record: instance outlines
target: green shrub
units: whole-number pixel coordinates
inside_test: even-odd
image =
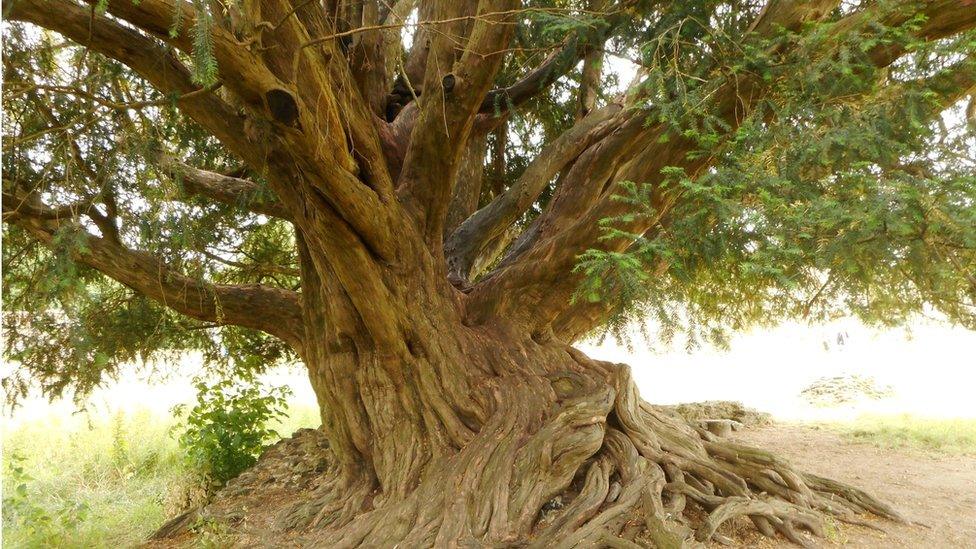
[[[211,384],[199,379],[195,384],[197,391],[197,402],[187,413],[179,443],[193,469],[201,475],[208,490],[217,489],[255,463],[260,452],[268,442],[278,438],[278,433],[270,427],[270,423],[286,416],[286,400],[291,392],[285,387],[266,388],[255,378],[244,374],[234,379],[223,379]],[[178,406],[175,411],[180,415],[184,412],[186,406]]]

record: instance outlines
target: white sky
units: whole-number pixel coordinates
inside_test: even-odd
[[[632,352],[612,341],[579,345],[592,358],[629,363],[645,400],[663,404],[715,399],[738,400],[787,420],[851,419],[862,413],[900,414],[907,413],[930,417],[976,417],[976,332],[932,322],[914,323],[911,338],[904,329],[881,331],[869,329],[854,320],[849,319],[818,326],[791,324],[736,336],[728,353],[707,347],[692,353],[674,349],[655,353],[639,347]],[[199,368],[199,357],[187,356],[180,367],[181,374],[162,384],[149,384],[143,376],[133,372],[95,392],[88,408],[97,415],[148,410],[165,416],[173,405],[195,400],[190,378]],[[839,408],[818,408],[805,403],[798,393],[820,377],[850,374],[871,376],[881,385],[892,385],[893,397]],[[13,414],[4,413],[5,422],[11,427],[24,421],[71,415],[76,409],[71,400],[51,403],[35,395]],[[277,370],[266,378],[271,384],[291,386],[296,403],[315,406],[315,398],[301,367]],[[836,342],[838,332],[846,332],[846,343],[840,347]]]

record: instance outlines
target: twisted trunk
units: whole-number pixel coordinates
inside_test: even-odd
[[[284,535],[303,546],[360,547],[544,546],[549,547],[633,546],[680,547],[692,540],[723,539],[717,528],[734,517],[747,515],[761,532],[806,544],[798,529],[822,536],[824,515],[855,523],[864,511],[900,520],[893,510],[856,489],[794,470],[790,465],[763,451],[730,444],[641,400],[626,365],[594,361],[548,333],[533,334],[502,318],[468,326],[465,319],[479,315],[466,311],[462,293],[421,276],[400,277],[388,296],[393,302],[373,302],[399,333],[399,341],[377,346],[336,277],[318,276],[313,252],[302,246],[306,334],[304,356],[322,410],[322,430],[328,440],[327,465],[297,496],[275,501],[271,529],[263,532],[264,543],[278,544]],[[258,504],[241,504],[231,513],[218,502],[208,514],[215,519],[249,513]]]

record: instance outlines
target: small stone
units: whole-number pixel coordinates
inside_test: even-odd
[[[562,497],[560,496],[556,496],[545,504],[543,506],[541,510],[543,514],[556,510],[563,508]]]
[[[713,434],[722,437],[727,437],[731,435],[732,431],[732,421],[725,419],[707,419],[702,421],[703,427]]]

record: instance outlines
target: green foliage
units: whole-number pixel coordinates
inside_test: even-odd
[[[61,547],[68,548],[133,547],[142,543],[160,524],[204,496],[196,470],[190,469],[176,438],[169,435],[179,426],[173,415],[140,409],[103,414],[92,411],[60,412],[52,408],[46,415],[28,420],[11,422],[7,417],[3,437],[4,458],[3,477],[3,547],[18,548]],[[315,427],[319,422],[318,412],[312,407],[291,404],[286,415],[270,424],[277,432],[290,433],[302,427]]]
[[[947,85],[955,72],[973,70],[976,35],[971,32],[932,43],[922,42],[911,32],[924,21],[917,17],[893,26],[879,23],[894,3],[872,4],[875,14],[848,28],[839,22],[864,5],[844,4],[823,22],[759,39],[747,32],[757,12],[742,5],[712,0],[636,6],[640,16],[623,23],[605,50],[638,62],[645,78],[633,93],[649,124],[664,123],[670,128],[659,143],[692,144],[690,157],[710,160],[713,168],[692,174],[673,167],[648,181],[618,183],[618,199],[630,206],[628,213],[601,221],[605,240],[622,239],[634,242],[624,253],[595,248],[579,256],[576,272],[584,276],[573,300],[605,301],[615,313],[605,330],[622,337],[634,323],[650,322],[665,343],[681,335],[691,348],[704,341],[723,345],[731,331],[793,318],[824,320],[852,312],[872,324],[895,325],[914,315],[936,312],[954,322],[976,327],[976,221],[972,205],[976,195],[976,138],[964,121],[963,104],[944,104]],[[515,179],[540,149],[572,124],[578,72],[573,72],[510,117],[506,179]],[[516,35],[525,51],[586,30],[589,18],[539,10]],[[764,99],[731,131],[726,106],[716,103],[717,91],[732,83],[745,95],[752,86],[762,86]],[[893,66],[879,70],[871,60],[878,48],[903,49],[907,54]],[[551,186],[521,222],[524,226],[542,211],[553,192]],[[528,53],[513,57],[513,73],[539,62]],[[627,226],[647,219],[655,221],[650,232],[632,235]],[[653,189],[672,199],[661,212],[651,206]],[[616,83],[606,80],[603,101],[611,97]]]
[[[3,519],[5,527],[18,529],[27,537],[42,546],[73,545],[70,532],[74,531],[78,525],[87,519],[89,509],[86,503],[81,502],[64,506],[53,513],[35,503],[31,488],[35,479],[25,472],[22,455],[14,454],[8,458],[6,476],[7,486],[4,487],[3,510]]]
[[[665,341],[683,333],[692,347],[704,339],[721,345],[730,331],[792,318],[823,320],[852,312],[869,323],[891,325],[934,310],[954,322],[976,328],[976,219],[972,205],[976,199],[976,137],[965,125],[961,104],[944,103],[946,85],[956,72],[975,70],[976,35],[971,33],[931,44],[917,41],[910,31],[921,22],[917,18],[893,28],[868,20],[858,32],[839,32],[833,21],[757,41],[737,31],[747,19],[705,20],[690,5],[684,13],[674,13],[641,49],[649,74],[642,91],[649,123],[665,123],[671,130],[661,140],[695,144],[689,159],[710,158],[713,167],[693,175],[678,167],[662,170],[659,180],[621,184],[618,199],[631,206],[628,213],[602,221],[606,239],[626,239],[634,243],[623,253],[594,249],[581,256],[577,270],[586,276],[576,298],[607,300],[617,312],[608,329],[621,336],[629,322],[651,317]],[[731,130],[720,105],[711,100],[732,81],[743,88],[764,86],[764,100]],[[870,56],[878,47],[906,49],[910,55],[889,69],[877,69]],[[653,221],[652,229],[639,235],[625,230],[639,216]],[[791,44],[788,55],[779,54],[781,44]],[[667,207],[657,212],[651,202]]]
[[[37,193],[53,205],[89,198],[115,204],[121,243],[157,256],[169,266],[196,278],[217,283],[259,283],[291,289],[298,287],[294,238],[290,224],[249,213],[244,205],[222,205],[202,200],[174,201],[185,192],[180,182],[157,173],[146,159],[161,147],[203,168],[226,172],[240,170],[239,161],[228,155],[213,138],[187,120],[158,91],[130,71],[84,48],[67,45],[51,33],[30,32],[23,24],[4,25],[4,136],[29,136],[10,145],[3,155],[4,192]],[[230,360],[253,365],[256,371],[295,359],[292,350],[275,338],[238,329],[210,325],[180,316],[72,260],[72,254],[85,251],[85,235],[100,232],[87,223],[63,225],[49,249],[20,228],[4,223],[2,255],[4,356],[18,367],[2,380],[7,399],[14,402],[36,386],[52,397],[70,394],[81,400],[102,382],[118,375],[123,365],[165,373],[166,359],[191,351],[200,351],[213,366],[226,365]],[[175,18],[172,32],[192,32],[200,44],[193,67],[203,86],[214,79],[216,68],[206,46],[213,19],[197,18],[193,29],[183,29]],[[120,103],[162,101],[162,105],[131,112],[125,117],[84,95],[27,91],[36,84],[77,88],[92,96]],[[249,198],[258,201],[270,198],[270,191]],[[261,183],[260,173],[247,175]]]
[[[212,489],[218,488],[255,463],[264,445],[279,436],[269,425],[271,421],[285,417],[286,401],[291,392],[285,387],[266,388],[256,379],[246,374],[234,379],[222,379],[209,384],[199,378],[194,384],[197,390],[197,402],[187,412],[179,439],[179,443],[192,467]],[[179,416],[183,414],[186,406],[181,405],[174,410]]]
[[[212,31],[213,27],[213,19],[210,11],[203,0],[194,0],[193,4],[196,9],[197,17],[192,31],[193,55],[193,81],[203,86],[210,86],[216,83],[218,70],[217,63],[214,56]],[[177,2],[177,10],[181,8],[181,2]]]

